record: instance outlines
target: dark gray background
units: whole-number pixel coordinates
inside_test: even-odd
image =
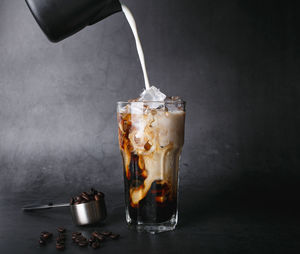
[[[143,46],[151,84],[155,85],[168,95],[179,95],[187,101],[186,132],[181,171],[181,185],[183,189],[192,186],[202,193],[221,194],[225,197],[260,198],[267,200],[298,198],[295,194],[300,182],[299,159],[299,26],[297,29],[296,1],[160,1],[125,0],[136,18]],[[105,191],[113,188],[117,191],[122,191],[122,169],[117,137],[116,110],[116,101],[137,97],[143,88],[143,80],[132,34],[122,13],[118,13],[57,44],[53,44],[48,41],[34,20],[23,0],[0,0],[0,191],[8,190],[22,193],[53,190],[67,193],[94,185]]]

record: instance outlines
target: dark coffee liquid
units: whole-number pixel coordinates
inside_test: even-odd
[[[152,183],[151,187],[144,198],[139,201],[138,205],[135,205],[130,202],[130,190],[136,188],[142,188],[144,185],[145,176],[143,172],[145,171],[139,167],[139,156],[132,153],[131,158],[129,169],[130,169],[130,177],[126,176],[126,171],[124,170],[125,195],[125,199],[127,204],[129,215],[133,223],[137,223],[138,221],[142,221],[145,223],[159,223],[167,221],[171,219],[176,212],[177,203],[177,199],[173,197],[171,199],[170,190],[170,186],[165,181],[161,180],[157,180]]]

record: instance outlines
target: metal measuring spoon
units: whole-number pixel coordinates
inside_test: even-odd
[[[63,203],[59,204],[54,204],[50,203],[46,205],[42,205],[38,206],[32,205],[23,207],[22,210],[25,212],[47,209],[63,207],[70,207],[72,218],[74,223],[79,226],[94,224],[98,223],[102,221],[106,218],[107,214],[106,206],[105,203],[104,196],[97,200],[92,200],[88,202],[84,203],[76,204]]]

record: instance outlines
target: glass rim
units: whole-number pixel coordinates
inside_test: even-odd
[[[131,101],[133,102],[125,101],[117,101],[118,106],[120,104],[124,104],[128,103],[126,104],[137,103],[156,103],[171,104],[177,103],[182,104],[186,104],[186,101],[181,100],[179,101]]]

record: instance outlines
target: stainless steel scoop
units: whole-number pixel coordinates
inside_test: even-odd
[[[21,209],[25,212],[26,212],[38,210],[55,208],[64,207],[70,207],[73,222],[77,225],[79,226],[95,224],[101,222],[106,219],[107,213],[104,197],[99,200],[95,200],[87,202],[88,203],[75,204],[71,205],[68,203],[54,204],[50,203],[46,205],[36,206],[30,205],[32,206],[26,206]]]

